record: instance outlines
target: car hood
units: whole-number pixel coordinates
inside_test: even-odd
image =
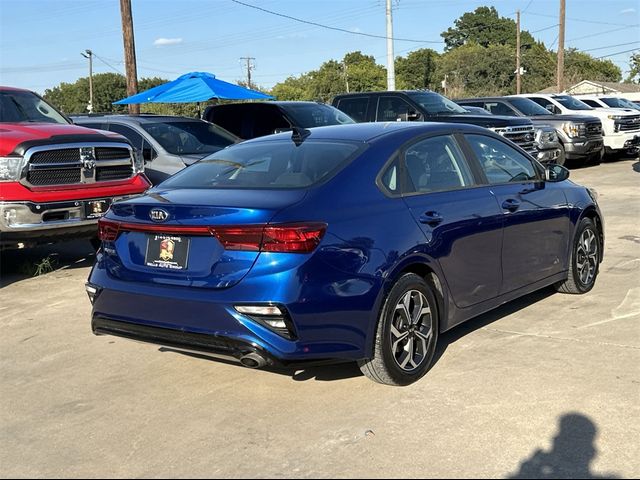
[[[569,114],[555,115],[551,114],[549,115],[545,115],[533,116],[527,117],[536,125],[555,123],[562,122],[593,122],[600,121],[599,117],[594,116],[578,115]]]
[[[438,121],[448,123],[464,123],[476,125],[488,128],[494,128],[512,126],[521,126],[530,124],[528,119],[521,117],[514,117],[493,115],[454,114],[450,115],[446,115],[430,116],[426,117],[427,121]]]

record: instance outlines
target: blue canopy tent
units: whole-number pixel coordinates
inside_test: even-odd
[[[250,99],[272,99],[273,97],[258,91],[252,90],[217,79],[215,75],[205,72],[190,72],[172,81],[113,103],[117,105],[147,103],[197,103],[209,100],[213,98],[233,100]]]

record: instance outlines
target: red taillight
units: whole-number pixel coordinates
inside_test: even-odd
[[[103,241],[115,241],[121,232],[129,231],[161,233],[179,235],[211,235],[217,238],[225,250],[278,252],[283,253],[310,253],[317,247],[324,235],[327,225],[323,223],[304,223],[269,225],[221,226],[208,227],[204,226],[186,226],[151,224],[123,223],[102,218],[98,221],[99,231],[99,238]]]
[[[226,250],[259,251],[262,240],[264,226],[258,225],[252,225],[248,226],[222,226],[210,227],[211,234],[217,238]]]
[[[295,253],[310,253],[317,247],[325,233],[327,225],[319,223],[311,224],[298,224],[266,226],[264,230],[262,246],[262,251],[272,252]]]
[[[115,241],[118,235],[120,227],[120,223],[100,218],[98,224],[99,237],[101,241]]]
[[[326,224],[318,223],[300,224],[289,224],[258,226],[254,225],[226,227],[228,226],[211,227],[211,232],[220,242],[226,250],[261,251],[287,253],[309,253],[315,249],[320,242],[326,230]]]

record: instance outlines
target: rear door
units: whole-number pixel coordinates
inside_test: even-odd
[[[404,200],[425,236],[424,247],[427,253],[440,262],[448,287],[456,304],[463,309],[498,295],[501,285],[502,214],[489,188],[478,186],[478,172],[474,173],[465,158],[454,135],[442,135],[423,139],[408,145],[401,154]]]
[[[502,247],[503,286],[500,293],[506,293],[559,273],[565,269],[565,258],[569,239],[570,225],[568,206],[562,187],[558,184],[544,182],[541,169],[527,157],[502,140],[488,135],[478,134],[466,134],[465,137],[479,164],[486,181],[491,187],[504,220],[504,233]]]

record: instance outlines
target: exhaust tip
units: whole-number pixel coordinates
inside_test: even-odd
[[[260,368],[264,367],[267,363],[266,359],[256,352],[253,352],[248,354],[241,357],[239,362],[245,367],[254,369],[256,368]]]

